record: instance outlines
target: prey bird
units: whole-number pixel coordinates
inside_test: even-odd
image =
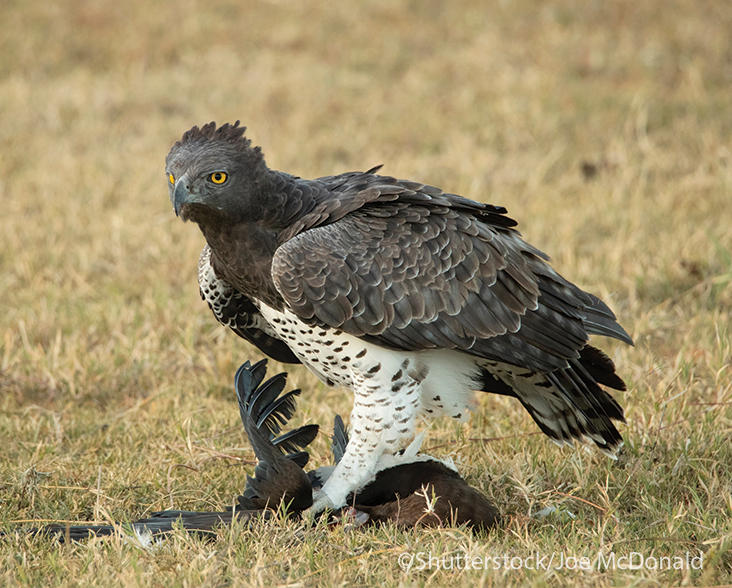
[[[283,394],[287,374],[281,372],[263,383],[266,372],[267,360],[262,360],[251,366],[248,361],[240,367],[234,380],[243,424],[258,461],[253,478],[248,478],[245,491],[237,500],[242,513],[251,513],[256,510],[274,509],[284,505],[289,513],[298,515],[313,504],[312,488],[319,490],[325,484],[347,452],[349,440],[343,421],[338,414],[335,419],[332,449],[336,466],[323,466],[306,473],[304,469],[310,457],[304,449],[313,441],[319,430],[318,425],[311,424],[280,434],[281,428],[295,412],[298,389]],[[347,497],[347,506],[339,515],[344,520],[351,519],[360,525],[392,521],[402,527],[465,524],[474,529],[490,529],[499,523],[500,515],[493,505],[477,490],[468,485],[452,464],[418,452],[422,439],[416,439],[405,451],[382,455],[376,465],[374,477]]]
[[[298,515],[313,504],[313,488],[319,490],[326,483],[348,450],[349,439],[342,418],[336,414],[332,448],[336,466],[324,466],[306,473],[304,469],[310,457],[304,449],[313,441],[319,430],[318,425],[310,424],[281,434],[281,428],[295,412],[298,389],[283,394],[287,374],[281,372],[263,383],[266,372],[267,360],[262,360],[251,366],[248,361],[237,370],[235,382],[242,422],[258,461],[253,478],[248,478],[244,494],[237,499],[242,513],[285,506],[290,514]],[[405,451],[382,455],[376,465],[373,477],[347,497],[347,506],[339,515],[342,520],[352,520],[360,525],[391,522],[403,527],[465,524],[474,529],[490,529],[498,524],[500,516],[495,507],[477,490],[468,485],[450,461],[445,462],[419,452],[421,441],[418,437]]]
[[[559,444],[571,444],[576,439],[588,439],[612,457],[623,440],[612,420],[624,422],[623,408],[602,388],[626,389],[609,356],[588,343],[591,334],[633,343],[605,303],[566,280],[550,266],[546,255],[522,239],[505,208],[476,202],[422,183],[378,175],[379,168],[307,180],[268,168],[260,148],[252,146],[238,122],[217,127],[214,122],[188,130],[172,147],[166,159],[169,196],[177,216],[197,224],[207,240],[197,267],[200,292],[218,320],[277,361],[303,364],[326,384],[351,389],[355,398],[350,420],[351,439],[341,460],[321,489],[315,492],[312,512],[345,506],[347,497],[373,477],[381,456],[394,454],[413,439],[418,418],[444,416],[463,420],[474,405],[474,390],[518,398],[542,431]]]

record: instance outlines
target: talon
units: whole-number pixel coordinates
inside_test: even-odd
[[[337,520],[347,528],[357,528],[369,523],[370,517],[368,513],[358,510],[352,507],[346,507],[341,510],[340,516]]]

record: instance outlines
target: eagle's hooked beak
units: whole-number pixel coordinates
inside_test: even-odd
[[[189,200],[190,194],[186,185],[188,180],[184,174],[176,183],[172,200],[176,216],[180,216],[180,207]]]

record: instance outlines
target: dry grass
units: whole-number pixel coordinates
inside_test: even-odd
[[[28,521],[133,518],[162,508],[221,509],[242,489],[248,450],[238,419],[231,383],[237,365],[259,354],[216,325],[196,292],[195,265],[203,240],[195,227],[175,220],[167,198],[162,162],[172,142],[193,124],[242,119],[273,167],[309,177],[386,163],[386,171],[507,207],[528,239],[550,254],[561,273],[608,300],[638,344],[632,349],[604,342],[630,387],[618,398],[627,410],[626,449],[616,464],[594,453],[558,449],[539,434],[523,408],[501,398],[485,398],[469,425],[435,422],[428,443],[439,455],[452,455],[470,482],[491,497],[507,517],[506,527],[483,537],[459,530],[401,531],[389,528],[350,532],[280,522],[222,532],[220,540],[210,544],[181,534],[156,550],[141,550],[120,540],[90,542],[65,548],[14,535],[0,543],[0,584],[32,586],[454,585],[711,585],[732,583],[732,153],[731,148],[732,6],[709,0],[586,2],[377,1],[155,2],[5,0],[0,6],[0,206],[0,391],[0,520],[6,530]],[[526,557],[533,552],[592,557],[600,550],[659,556],[704,551],[704,571],[400,570],[397,559],[402,552]],[[297,368],[290,382],[307,390],[298,422],[331,423],[335,411],[348,414],[351,399]],[[328,441],[323,435],[315,443],[314,463],[328,461]],[[559,510],[543,519],[533,515],[547,505]]]

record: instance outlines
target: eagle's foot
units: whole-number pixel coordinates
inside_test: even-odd
[[[321,489],[313,492],[313,504],[302,513],[307,517],[313,517],[321,513],[326,510],[335,510],[344,505],[336,505],[328,495]]]

